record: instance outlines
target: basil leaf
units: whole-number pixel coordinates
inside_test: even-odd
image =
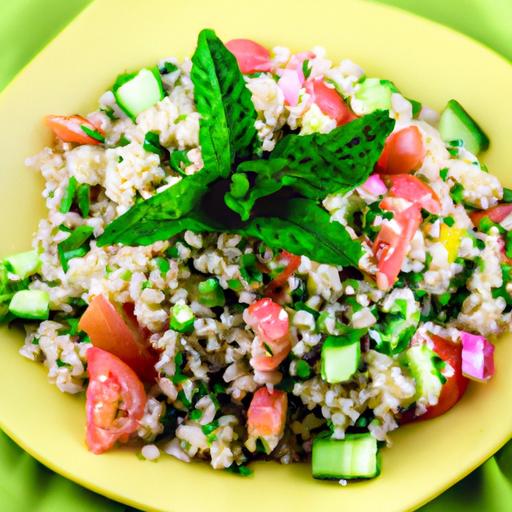
[[[290,186],[305,197],[320,200],[332,193],[349,191],[364,182],[373,171],[375,165],[382,152],[386,138],[392,131],[395,121],[390,118],[387,111],[375,111],[367,116],[357,119],[326,134],[317,133],[304,136],[292,134],[284,138],[270,155],[269,160],[246,161],[239,165],[236,172],[232,177],[232,186],[225,198],[226,204],[240,215],[243,220],[247,220],[256,201],[260,198],[274,193],[283,187]],[[243,181],[241,173],[249,174],[246,180],[247,186],[242,187]]]
[[[205,167],[218,176],[227,177],[231,172],[232,165],[236,162],[259,154],[261,146],[254,125],[257,115],[251,99],[251,93],[246,87],[244,79],[234,56],[224,45],[212,30],[207,29],[200,31],[196,50],[192,58],[191,78],[194,85],[194,94],[196,107],[201,117],[199,137]]]
[[[92,235],[93,229],[91,226],[83,225],[78,227],[73,231],[71,233],[69,237],[58,244],[58,253],[62,268],[66,273],[69,267],[69,260],[78,257],[83,257],[89,250],[89,245],[88,241]]]
[[[349,234],[343,226],[336,222],[331,222],[330,215],[313,201],[309,199],[296,198],[275,202],[274,208],[267,209],[268,216],[254,218],[235,231],[240,234],[257,238],[273,249],[283,249],[294,254],[304,255],[317,262],[345,266],[357,266],[362,253],[361,244],[351,238]]]

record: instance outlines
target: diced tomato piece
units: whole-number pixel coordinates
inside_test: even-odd
[[[271,371],[278,367],[281,362],[286,358],[291,349],[291,340],[289,330],[289,322],[288,315],[283,307],[273,301],[269,298],[264,298],[255,302],[244,311],[244,321],[255,331],[258,336],[260,343],[253,351],[250,362],[254,369],[261,371]]]
[[[105,134],[101,128],[92,124],[89,120],[79,115],[66,116],[54,115],[49,115],[45,117],[45,123],[54,133],[58,138],[65,142],[71,142],[79,144],[87,144],[94,145],[101,144],[101,141],[97,140],[90,136],[83,130],[82,125],[91,130],[96,132],[104,138]]]
[[[154,366],[157,361],[157,357],[150,345],[148,339],[148,331],[140,328],[133,313],[133,305],[125,305],[122,310],[118,309],[101,294],[93,298],[80,320],[79,328],[88,334],[93,345],[114,354],[128,365],[145,381],[151,381],[155,379],[156,373]]]
[[[247,74],[258,72],[267,72],[271,70],[272,65],[269,51],[261,45],[251,40],[245,39],[234,39],[227,42],[226,46],[229,50],[236,58],[239,66],[242,73]]]
[[[290,253],[287,251],[283,250],[280,256],[280,260],[286,265],[282,272],[278,275],[266,286],[265,291],[265,295],[272,295],[277,291],[286,283],[288,279],[297,269],[300,265],[301,261],[301,257]]]
[[[393,285],[399,273],[410,243],[423,220],[418,205],[412,204],[402,199],[388,197],[383,200],[380,205],[382,209],[390,211],[394,214],[393,219],[383,221],[381,228],[375,240],[373,247],[373,251],[377,260],[378,269],[376,279],[379,289],[384,290],[390,289]],[[406,203],[404,208],[401,203]]]
[[[91,347],[86,353],[89,382],[86,393],[86,415],[87,419],[86,442],[89,450],[97,455],[111,449],[116,442],[127,442],[131,434],[136,431],[143,416],[146,400],[146,394],[142,383],[132,369],[117,357],[97,347]]]
[[[420,130],[415,126],[409,126],[390,135],[387,140],[380,158],[376,166],[377,172],[385,174],[397,174],[410,173],[420,168],[425,157],[426,150]]]
[[[512,203],[505,203],[503,204],[499,204],[489,209],[481,211],[477,211],[473,212],[469,215],[475,227],[478,228],[480,222],[484,217],[488,217],[491,221],[495,223],[499,223],[503,221],[506,217],[512,213]]]
[[[386,177],[391,186],[389,192],[391,196],[403,198],[434,214],[439,212],[441,206],[437,194],[426,184],[414,176],[407,174],[397,174]]]
[[[288,400],[286,392],[274,389],[271,393],[266,387],[262,387],[255,392],[252,399],[247,413],[248,423],[248,434],[253,437],[281,436],[284,431],[286,420]]]
[[[357,117],[350,109],[341,96],[333,87],[329,87],[322,79],[315,79],[306,81],[306,90],[311,96],[313,100],[324,114],[336,120],[337,126],[343,125],[357,118]]]

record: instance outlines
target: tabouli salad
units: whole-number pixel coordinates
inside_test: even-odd
[[[379,449],[398,425],[443,415],[461,399],[470,379],[485,383],[494,373],[492,338],[510,327],[512,304],[512,196],[476,157],[489,145],[488,137],[458,102],[450,99],[441,115],[404,95],[392,81],[368,76],[349,59],[334,66],[321,47],[297,54],[278,46],[271,51],[250,39],[234,39],[224,45],[211,29],[201,31],[192,60],[163,59],[158,65],[118,76],[113,86],[101,97],[99,109],[85,117],[50,115],[44,120],[55,135],[55,143],[26,162],[43,174],[48,217],[40,222],[31,251],[6,257],[0,267],[0,316],[4,322],[23,322],[27,335],[20,354],[47,366],[50,380],[66,393],[86,392],[86,444],[93,453],[102,453],[123,442],[141,447],[142,458],[153,460],[165,453],[187,462],[195,458],[208,460],[213,467],[247,475],[249,461],[262,458],[288,463],[310,459],[314,478],[342,480],[372,478],[380,473]]]

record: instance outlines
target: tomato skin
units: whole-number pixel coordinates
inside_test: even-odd
[[[315,79],[306,81],[306,90],[311,96],[313,100],[324,114],[336,120],[337,126],[344,125],[358,117],[352,112],[339,93],[335,89],[328,86],[326,84],[322,79]]]
[[[117,441],[124,442],[128,441],[130,435],[136,431],[143,416],[147,397],[142,383],[132,369],[117,357],[97,347],[91,347],[86,354],[88,365],[89,382],[86,393],[86,415],[87,419],[86,442],[90,451],[96,454],[102,453],[110,449]]]
[[[234,55],[243,74],[248,74],[258,72],[266,72],[271,70],[272,65],[269,51],[261,45],[249,39],[234,39],[227,42],[226,46],[230,52]]]
[[[255,392],[248,409],[247,416],[248,434],[254,437],[275,436],[279,436],[283,433],[286,421],[287,409],[288,401],[286,392],[275,389],[270,393],[266,387],[262,387]]]
[[[395,174],[387,176],[387,180],[391,186],[389,192],[392,196],[405,199],[434,214],[440,212],[441,206],[437,194],[426,184],[414,176],[407,174]]]
[[[253,303],[244,313],[244,321],[257,333],[259,340],[259,345],[253,345],[252,356],[250,363],[255,370],[262,371],[271,371],[277,368],[282,361],[286,358],[291,349],[291,339],[289,331],[289,322],[287,313],[281,306],[269,298],[264,298]],[[271,353],[267,350],[270,349]]]
[[[426,151],[420,130],[415,126],[410,126],[394,133],[389,136],[386,142],[382,153],[376,165],[376,171],[383,174],[399,174],[410,173],[418,169],[422,164],[425,157]]]
[[[133,314],[133,305],[123,305],[123,310],[119,310],[102,295],[98,295],[93,298],[79,321],[79,329],[87,333],[93,345],[109,352],[118,357],[134,370],[145,382],[153,381],[157,375],[154,368],[157,358],[148,341],[148,332],[139,327]]]
[[[285,284],[290,276],[292,276],[297,269],[300,265],[301,261],[301,257],[290,253],[287,251],[283,250],[280,256],[280,260],[286,263],[286,266],[281,273],[274,278],[265,288],[264,294],[272,296],[280,288]]]
[[[491,221],[495,223],[499,223],[503,221],[508,215],[512,213],[512,203],[503,203],[486,210],[473,212],[469,215],[475,227],[478,228],[480,222],[484,217],[488,217]]]
[[[385,210],[391,211],[394,215],[393,219],[384,221],[373,245],[373,251],[377,261],[377,265],[378,269],[376,277],[378,287],[382,290],[387,290],[392,287],[399,273],[409,245],[412,240],[422,221],[422,217],[418,205],[409,203],[403,210],[397,202],[397,199],[388,197],[381,202],[380,207]]]
[[[87,119],[79,115],[66,116],[54,115],[47,115],[44,120],[45,124],[53,131],[56,136],[64,142],[71,142],[79,144],[99,145],[101,142],[89,136],[82,130],[81,125],[86,125],[89,129],[94,130],[104,136],[105,134],[102,129],[94,125]]]

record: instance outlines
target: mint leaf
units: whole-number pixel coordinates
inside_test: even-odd
[[[372,172],[381,153],[386,139],[393,129],[395,121],[390,118],[387,111],[376,111],[367,116],[357,119],[326,134],[317,133],[304,136],[290,134],[281,141],[270,155],[269,160],[246,161],[239,165],[236,172],[232,177],[232,187],[225,197],[226,204],[244,220],[248,219],[255,202],[262,197],[270,195],[287,186],[291,187],[305,197],[320,200],[332,193],[349,191],[364,182]],[[241,173],[247,174],[246,182],[252,186],[241,187],[242,180]]]
[[[224,197],[226,205],[231,209],[240,215],[241,219],[245,221],[249,219],[252,210],[257,200],[263,197],[268,196],[280,190],[286,183],[290,184],[293,180],[293,177],[286,175],[287,167],[287,159],[275,159],[273,160],[262,160],[248,161],[241,163],[238,167],[236,173],[232,174],[230,191]]]
[[[240,234],[257,238],[261,240],[272,249],[283,249],[294,254],[304,255],[317,262],[345,266],[357,266],[362,253],[361,244],[352,239],[344,227],[336,222],[331,222],[329,214],[312,200],[299,198],[276,201],[274,205],[268,208],[265,216],[254,218],[235,231]]]
[[[207,29],[200,31],[196,50],[192,58],[191,78],[194,85],[194,95],[197,109],[201,116],[199,138],[205,167],[218,176],[227,177],[231,172],[232,165],[241,160],[249,158],[260,153],[260,144],[254,124],[257,116],[251,97],[234,56],[224,45],[212,30]]]
[[[182,175],[185,175],[184,170],[181,165],[183,163],[185,167],[190,165],[192,163],[189,159],[187,155],[188,152],[185,150],[175,150],[170,153],[169,165],[172,169]]]
[[[190,228],[185,227],[187,222],[187,215],[197,204],[208,189],[209,184],[217,177],[204,168],[197,173],[183,178],[179,182],[147,200],[137,204],[107,226],[106,231],[96,240],[99,246],[111,245],[115,243],[122,243],[128,245],[147,245],[159,240],[164,240],[177,233]],[[168,226],[164,225],[166,221],[170,222]],[[190,222],[195,222],[192,215]],[[171,222],[179,219],[181,222]]]

